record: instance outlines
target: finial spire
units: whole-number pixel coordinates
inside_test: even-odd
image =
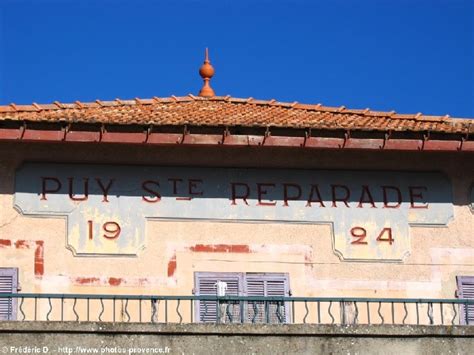
[[[208,48],[206,48],[205,51],[205,58],[204,63],[200,68],[199,73],[202,78],[203,78],[204,84],[199,93],[199,96],[206,97],[211,97],[216,95],[210,85],[210,80],[213,76],[215,71],[211,64],[210,65]]]

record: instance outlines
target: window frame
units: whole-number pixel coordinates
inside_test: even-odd
[[[238,296],[248,296],[248,292],[247,288],[249,279],[261,279],[265,282],[282,279],[284,284],[284,296],[290,296],[290,279],[288,273],[270,272],[204,272],[198,271],[200,272],[194,272],[194,295],[202,295],[199,291],[200,287],[200,278],[205,277],[214,278],[218,280],[228,278],[237,278],[239,283],[238,286]],[[248,305],[246,304],[241,306],[241,310],[242,310],[240,323],[250,323],[248,319]],[[200,311],[200,302],[198,299],[195,304],[194,317],[194,321],[198,323],[202,323]],[[285,318],[283,323],[289,323],[291,319],[291,308],[289,302],[285,302],[284,305],[285,315],[284,313]],[[265,295],[266,293],[266,285],[265,288]]]
[[[456,276],[456,281],[457,287],[456,296],[460,299],[474,299],[474,276],[461,275],[463,276]],[[474,324],[474,305],[469,307],[466,311],[465,305],[461,304],[460,307],[460,325],[470,325]],[[464,288],[466,284],[471,284],[473,288],[473,292],[472,296],[466,297],[465,293],[466,291]],[[469,320],[469,312],[473,312],[473,318]]]
[[[198,296],[203,294],[199,293],[200,287],[200,278],[204,277],[217,279],[217,280],[229,278],[237,278],[238,282],[238,292],[237,296],[243,296],[245,291],[244,290],[245,283],[244,282],[244,273],[234,272],[194,272],[194,294]],[[194,317],[194,322],[201,323],[207,323],[201,320],[201,315],[200,311],[201,305],[201,301],[197,300],[195,304]]]
[[[14,293],[18,292],[18,268],[12,267],[0,267],[0,277],[11,277],[11,283],[10,292],[4,292],[0,291],[0,293]],[[3,300],[6,300],[5,304],[8,304],[8,311],[2,315],[0,312],[0,321],[8,321],[17,320],[18,298],[4,298],[0,300],[3,304]]]

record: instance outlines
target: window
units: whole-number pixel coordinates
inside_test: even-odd
[[[464,299],[474,299],[474,276],[457,276],[457,297]],[[474,324],[474,305],[464,306],[466,305],[461,305],[461,313],[460,311],[461,324]]]
[[[16,293],[18,289],[18,268],[0,268],[0,293]],[[17,298],[0,298],[0,320],[16,320],[17,310]]]
[[[195,295],[209,295],[216,296],[217,292],[216,283],[219,281],[227,283],[227,296],[289,296],[289,285],[288,274],[278,273],[221,273],[197,272],[195,275]],[[220,319],[228,323],[284,323],[289,321],[289,304],[280,302],[266,302],[262,301],[250,302],[246,302],[231,301],[225,303],[225,316]],[[195,319],[199,322],[216,322],[217,318],[217,301],[197,301],[195,315]]]

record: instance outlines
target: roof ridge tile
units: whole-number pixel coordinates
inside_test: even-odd
[[[13,109],[11,107],[7,106],[0,106],[0,113],[9,112],[13,111]]]
[[[297,109],[308,110],[314,108],[314,106],[310,104],[297,103],[293,105],[292,108]],[[315,110],[319,110],[319,107],[322,107],[320,106]]]

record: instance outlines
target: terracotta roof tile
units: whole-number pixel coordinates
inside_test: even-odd
[[[393,112],[381,112],[368,109],[348,109],[344,107],[333,107],[296,103],[285,103],[274,100],[258,100],[251,98],[214,97],[208,98],[190,95],[182,97],[175,97],[143,99],[105,101],[64,103],[21,105],[12,104],[0,107],[0,121],[10,120],[40,122],[73,122],[110,124],[177,125],[266,127],[307,128],[328,130],[337,129],[351,130],[402,131],[428,131],[444,133],[474,133],[473,119],[454,119],[447,116],[427,116],[420,114],[400,114]]]

